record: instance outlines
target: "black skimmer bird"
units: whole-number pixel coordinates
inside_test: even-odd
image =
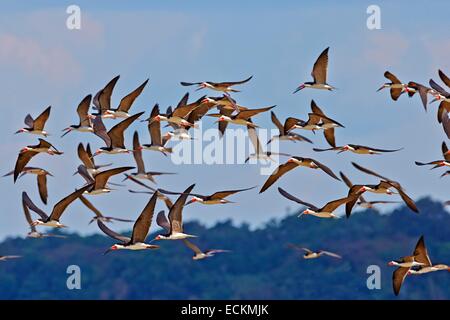
[[[85,193],[91,195],[97,195],[111,192],[113,189],[109,188],[108,183],[109,178],[113,176],[124,172],[135,168],[133,167],[120,167],[107,170],[101,172],[97,174],[93,177],[90,176],[86,168],[82,164],[78,168],[78,173],[85,179],[87,184],[89,187]]]
[[[60,137],[64,137],[67,134],[73,131],[84,132],[93,132],[93,128],[92,125],[91,120],[88,113],[90,106],[92,95],[89,94],[81,101],[77,108],[77,112],[79,119],[79,124],[75,125],[71,125],[63,130],[64,132],[62,136]]]
[[[24,167],[20,175],[19,174],[19,178],[27,174],[33,174],[37,176],[37,182],[39,194],[41,199],[44,204],[47,204],[48,195],[47,182],[47,176],[53,176],[51,173],[44,169],[35,167]],[[9,176],[14,174],[14,170],[2,176],[4,177]]]
[[[206,205],[221,204],[234,203],[225,198],[229,196],[241,192],[251,190],[257,187],[251,187],[249,188],[232,190],[220,191],[214,193],[210,195],[204,195],[193,193],[188,194],[193,197],[184,205],[188,205],[192,203],[197,202]],[[179,192],[173,192],[161,189],[157,189],[160,193],[172,195],[179,195],[184,194]]]
[[[315,251],[310,250],[310,249],[293,244],[288,244],[288,248],[289,247],[297,251],[304,252],[303,256],[303,259],[315,259],[325,255],[328,256],[339,259],[343,258],[338,254],[323,250]]]
[[[188,197],[195,185],[195,183],[186,189],[178,198],[173,205],[170,210],[168,216],[170,224],[170,229],[168,233],[164,235],[157,235],[154,240],[179,240],[196,237],[196,236],[184,233],[183,231],[182,218],[182,211]]]
[[[153,108],[151,114],[150,118],[146,120],[148,120],[148,129],[150,136],[151,140],[151,144],[144,144],[140,147],[144,150],[151,150],[160,152],[167,156],[167,153],[172,153],[172,148],[165,147],[166,143],[167,143],[168,139],[162,139],[161,133],[161,129],[160,120],[155,120],[156,118],[161,119],[159,111],[159,107],[157,103]]]
[[[315,216],[321,218],[340,218],[333,213],[339,206],[340,206],[348,202],[351,199],[347,197],[331,201],[326,204],[321,208],[319,208],[309,203],[305,202],[290,194],[281,188],[278,188],[279,193],[283,196],[290,200],[300,204],[307,207],[299,216],[304,215],[310,215]]]
[[[46,123],[50,115],[51,107],[52,106],[48,106],[36,119],[33,119],[31,115],[29,114],[26,116],[24,121],[25,123],[28,127],[21,128],[21,129],[14,133],[17,133],[15,134],[22,133],[29,133],[39,135],[46,137],[48,136],[48,134],[44,129]]]
[[[8,261],[6,260],[21,258],[21,256],[17,255],[0,255],[0,261]]]
[[[269,177],[264,184],[260,191],[260,194],[266,190],[282,176],[293,169],[300,167],[306,167],[312,169],[319,169],[323,171],[333,178],[339,180],[340,180],[333,172],[332,170],[323,164],[316,160],[310,158],[306,158],[294,156],[288,159],[286,163],[280,165]]]
[[[89,224],[90,224],[95,221],[101,221],[105,223],[109,223],[114,221],[125,222],[133,222],[133,220],[124,219],[108,216],[104,216],[87,198],[80,194],[79,198],[81,202],[95,214],[95,216],[90,220]]]
[[[374,148],[366,146],[353,144],[345,144],[347,145],[328,148],[320,149],[322,148],[313,148],[313,150],[317,152],[330,151],[338,151],[338,155],[339,154],[343,152],[350,151],[356,154],[366,155],[383,154],[381,153],[396,152],[401,150],[404,148],[394,149],[384,149]]]
[[[194,123],[187,120],[191,112],[192,112],[201,105],[203,100],[205,96],[201,97],[193,103],[188,104],[189,94],[190,93],[186,93],[179,102],[176,108],[172,112],[166,113],[165,118],[160,115],[152,116],[149,121],[167,121],[171,125],[175,125],[175,128],[182,127],[195,127]]]
[[[426,266],[428,263],[427,254],[423,236],[421,236],[417,243],[414,251],[412,255],[408,256],[395,260],[390,261],[388,264],[390,266],[395,266],[399,267],[393,272],[393,278],[392,276],[394,294],[397,295],[400,293],[400,290],[403,283],[411,268],[414,267]]]
[[[275,107],[275,105],[273,106],[256,109],[249,109],[241,110],[235,114],[230,114],[229,116],[225,115],[223,111],[223,107],[219,107],[220,113],[216,114],[209,114],[206,116],[214,117],[218,118],[217,122],[223,122],[232,123],[238,125],[242,125],[246,126],[257,127],[251,120],[252,117],[264,112],[268,111]]]
[[[432,169],[433,169],[446,166],[449,167],[450,167],[450,152],[444,140],[441,147],[442,153],[442,154],[444,158],[443,160],[438,160],[425,163],[421,162],[415,161],[415,164],[419,166],[432,165],[433,165]]]
[[[95,156],[104,153],[109,154],[130,153],[130,150],[127,149],[124,144],[124,131],[137,119],[145,112],[141,112],[129,117],[117,124],[107,132],[102,120],[101,121],[101,117],[96,117],[93,121],[94,133],[98,136],[105,142],[106,146],[100,148],[95,152],[93,156]]]
[[[305,82],[299,85],[293,93],[295,93],[305,88],[310,88],[327,90],[331,91],[337,88],[327,84],[328,55],[329,47],[327,47],[319,56],[314,64],[311,74],[313,78],[313,82]]]
[[[268,151],[264,151],[257,134],[256,128],[255,128],[251,126],[247,126],[247,130],[250,141],[252,144],[254,148],[254,153],[251,154],[246,158],[245,163],[246,163],[251,159],[262,160],[267,161],[271,161],[275,162],[275,160],[271,157],[274,156],[284,156],[291,157],[291,155],[286,153],[279,153]]]
[[[150,79],[147,79],[137,88],[127,95],[120,101],[119,106],[115,109],[103,109],[102,117],[115,119],[118,118],[126,118],[130,117],[129,111],[132,105],[136,99],[142,92]]]
[[[361,207],[367,209],[377,210],[375,206],[375,205],[380,204],[387,204],[400,203],[397,201],[384,201],[380,200],[374,201],[368,201],[361,195],[359,195],[356,200],[360,199],[359,200],[356,204]],[[341,172],[340,171],[340,175],[343,182],[349,187],[351,191],[349,193],[348,198],[355,194],[359,191],[363,191],[360,189],[364,186],[363,185],[359,185],[355,189],[353,184],[348,177]],[[351,208],[352,208],[354,204],[351,204],[351,207],[347,214],[347,211],[346,213],[348,219],[351,213]],[[349,205],[350,201],[346,203]]]
[[[86,147],[85,149],[83,145],[81,142],[78,146],[77,151],[78,156],[82,163],[86,168],[88,172],[91,176],[95,176],[96,174],[101,173],[99,169],[110,166],[113,164],[111,163],[99,165],[96,165],[94,159],[89,142]],[[78,170],[77,172],[73,175],[78,174]]]
[[[156,182],[153,176],[160,175],[168,174],[172,174],[174,173],[164,172],[157,172],[151,171],[147,172],[145,169],[145,166],[142,155],[142,146],[140,145],[138,133],[139,132],[135,131],[133,137],[133,156],[135,160],[137,167],[137,172],[129,174],[132,176],[138,179],[142,179],[152,181],[150,182],[156,183]]]
[[[239,92],[239,91],[231,87],[238,85],[240,85],[246,83],[252,79],[252,75],[250,77],[246,79],[241,81],[229,82],[211,82],[213,81],[196,82],[192,83],[188,82],[181,82],[179,83],[183,86],[191,86],[196,85],[197,87],[196,91],[207,88],[215,91],[219,91],[224,93],[235,92]]]
[[[416,266],[411,267],[409,271],[408,270],[408,275],[418,275],[433,272],[444,270],[450,271],[450,266],[443,264],[432,264],[430,257],[429,257],[427,249],[425,245],[424,237],[422,236],[419,241],[418,248],[415,253],[416,261],[420,261],[425,263],[424,265]]]
[[[33,220],[30,213],[27,203],[28,203],[32,202],[25,191],[22,194],[22,204],[25,217],[28,223],[30,228],[30,232],[27,233],[27,237],[30,238],[37,238],[41,239],[42,238],[54,237],[59,238],[66,238],[66,236],[62,235],[47,233],[42,233],[37,231],[36,227],[33,223]]]
[[[25,204],[28,208],[36,213],[40,216],[40,219],[34,220],[32,223],[33,226],[44,226],[60,228],[67,227],[59,222],[60,218],[68,206],[88,189],[90,187],[89,185],[75,191],[64,198],[54,205],[52,212],[49,216],[43,211],[37,207],[25,193],[23,193],[23,197]]]
[[[395,194],[389,189],[393,188],[397,190],[399,195],[408,207],[414,212],[419,213],[419,211],[414,201],[407,195],[402,187],[399,182],[389,179],[373,171],[363,167],[353,162],[352,161],[352,165],[359,170],[367,174],[372,175],[381,179],[380,184],[373,186],[366,185],[362,187],[363,190],[375,193],[385,194],[390,195]]]
[[[25,147],[21,149],[16,162],[14,172],[14,183],[20,174],[24,169],[30,160],[36,155],[40,153],[46,153],[50,155],[60,155],[64,153],[59,151],[52,145],[52,144],[42,139],[39,139],[39,144]]]
[[[401,94],[405,92],[411,92],[410,96],[414,94],[415,92],[414,88],[412,87],[408,87],[408,84],[403,83],[394,75],[390,72],[386,71],[383,76],[392,82],[386,83],[384,83],[377,91],[377,92],[383,90],[381,89],[389,88],[390,90],[391,98],[395,101],[397,101]]]
[[[93,99],[94,109],[96,109],[98,113],[94,116],[100,116],[104,115],[106,111],[111,109],[111,96],[115,86],[120,77],[120,75],[119,75],[115,77],[109,82],[107,84],[104,88],[97,92]]]
[[[225,253],[230,252],[229,250],[217,249],[211,249],[203,251],[196,245],[190,241],[186,239],[183,239],[183,243],[196,254],[191,258],[194,260],[201,260],[212,257],[216,254],[219,253]],[[157,225],[166,230],[166,232],[170,232],[170,224],[165,215],[164,211],[160,211],[157,216]]]
[[[131,238],[119,234],[109,229],[101,220],[96,220],[99,227],[104,233],[112,238],[122,242],[117,244],[112,245],[105,253],[116,250],[139,250],[158,249],[160,246],[145,243],[152,221],[153,216],[157,198],[156,192],[149,200],[147,204],[140,215],[137,219],[133,227]]]
[[[279,135],[273,137],[266,143],[268,144],[275,140],[279,140],[282,141],[284,140],[296,142],[299,141],[305,141],[311,143],[313,142],[309,139],[301,135],[285,130],[285,126],[280,122],[273,111],[271,111],[271,119],[273,123],[277,128],[279,131]]]

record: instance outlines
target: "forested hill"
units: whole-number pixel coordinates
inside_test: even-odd
[[[417,215],[405,208],[400,208],[388,215],[380,215],[373,211],[356,212],[350,219],[329,220],[306,216],[299,218],[294,214],[280,221],[267,223],[263,228],[252,231],[245,225],[237,227],[228,222],[218,224],[209,229],[195,222],[186,223],[185,230],[200,237],[195,242],[202,248],[230,249],[232,253],[225,253],[203,261],[192,261],[192,252],[177,241],[160,242],[161,249],[147,252],[113,252],[107,255],[102,254],[115,241],[102,235],[82,237],[71,233],[67,239],[26,239],[18,238],[8,239],[0,244],[0,254],[22,254],[22,259],[0,262],[0,298],[5,299],[400,299],[450,299],[450,272],[442,271],[424,275],[407,277],[399,297],[393,296],[391,281],[393,267],[387,267],[387,261],[411,254],[420,235],[424,235],[432,262],[450,264],[450,216],[439,203],[423,198],[418,203],[421,213]],[[295,243],[314,249],[323,249],[339,253],[343,256],[342,260],[325,257],[313,260],[300,259],[298,253],[286,247],[287,243]],[[81,269],[81,290],[69,290],[66,286],[67,275],[66,270],[69,265],[78,265]],[[366,285],[368,265],[379,265],[381,269],[381,290],[369,290]]]

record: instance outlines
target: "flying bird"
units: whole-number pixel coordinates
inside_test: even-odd
[[[63,137],[69,133],[73,131],[84,132],[92,132],[94,131],[92,126],[91,119],[88,114],[92,97],[93,96],[89,94],[81,101],[77,108],[77,111],[79,119],[79,124],[75,125],[71,125],[68,127],[62,130],[64,132],[61,137]]]
[[[257,127],[251,120],[251,118],[261,113],[266,112],[270,110],[276,106],[273,106],[256,109],[250,109],[242,110],[235,114],[232,114],[228,116],[223,113],[223,107],[219,107],[220,114],[209,114],[206,116],[214,117],[218,118],[217,122],[223,122],[232,123],[238,125],[242,125],[246,126]]]
[[[25,204],[28,208],[36,213],[40,216],[40,219],[34,220],[31,224],[34,226],[45,226],[58,228],[67,227],[59,222],[60,218],[68,206],[88,189],[91,186],[86,186],[79,189],[70,194],[61,200],[56,204],[54,206],[50,216],[36,206],[31,200],[26,193],[22,194]]]
[[[3,256],[5,255],[0,255],[0,261],[8,261],[6,260],[21,258],[21,256],[17,255],[9,255]]]
[[[255,187],[249,188],[232,190],[220,191],[214,193],[210,195],[204,195],[193,193],[187,195],[192,196],[191,200],[186,203],[185,206],[195,202],[198,202],[205,205],[221,204],[234,203],[225,198],[229,196],[241,192],[250,190],[255,188]],[[181,195],[184,193],[174,192],[169,191],[162,189],[157,189],[161,193],[171,195]]]
[[[449,167],[450,167],[450,152],[445,142],[445,140],[442,144],[441,148],[443,157],[445,159],[441,160],[437,160],[425,163],[421,162],[415,161],[415,164],[419,166],[432,165],[434,166],[430,169],[433,169],[446,166]]]
[[[271,157],[274,156],[284,156],[291,157],[291,155],[286,153],[280,153],[269,151],[264,151],[259,139],[255,128],[251,126],[247,126],[247,130],[250,141],[252,144],[254,149],[254,153],[251,154],[246,158],[245,163],[246,163],[251,159],[262,160],[267,161],[271,161],[275,162],[275,160]]]
[[[428,264],[427,254],[423,236],[421,236],[417,243],[414,251],[412,255],[408,256],[395,260],[390,261],[388,264],[390,266],[396,266],[398,267],[393,273],[392,279],[394,295],[398,295],[399,294],[403,283],[411,268],[418,266],[424,266]]]
[[[382,193],[390,195],[394,193],[389,188],[393,188],[397,190],[400,196],[407,206],[414,212],[419,213],[419,210],[416,205],[414,201],[407,195],[402,187],[399,182],[389,179],[373,171],[363,167],[353,162],[352,161],[352,165],[357,169],[367,174],[372,175],[381,179],[380,183],[375,186],[369,186],[367,185],[363,187],[363,190],[376,193]]]
[[[141,112],[129,117],[117,124],[107,132],[105,127],[100,117],[96,117],[93,121],[94,133],[102,139],[105,143],[107,147],[102,147],[98,149],[94,154],[94,156],[104,153],[111,154],[126,153],[130,153],[130,150],[127,149],[124,144],[124,131],[137,119],[145,112]]]
[[[297,251],[304,252],[303,256],[303,259],[315,259],[325,255],[328,256],[339,259],[343,258],[338,254],[323,250],[315,251],[310,250],[310,249],[293,244],[288,244],[288,247]]]
[[[119,234],[115,232],[110,229],[99,219],[97,221],[98,226],[105,234],[114,239],[120,241],[120,243],[112,245],[105,253],[116,250],[139,250],[158,249],[160,246],[145,243],[152,221],[157,198],[156,192],[149,200],[147,204],[136,221],[133,227],[131,238]]]
[[[424,237],[422,236],[416,248],[415,255],[415,260],[425,263],[423,265],[415,266],[411,267],[409,271],[408,270],[408,275],[418,275],[433,272],[444,270],[450,271],[450,266],[443,264],[433,264],[430,258],[425,244]]]
[[[48,195],[47,184],[47,176],[53,176],[51,173],[44,169],[35,167],[24,167],[21,172],[19,178],[27,174],[33,174],[37,176],[37,183],[39,194],[41,199],[44,204],[47,204]],[[4,177],[9,176],[14,174],[14,170],[2,176]]]
[[[132,105],[136,99],[142,92],[150,79],[147,79],[137,88],[127,95],[120,101],[119,106],[115,109],[103,109],[102,118],[110,118],[114,119],[119,118],[126,118],[130,117],[129,111]]]
[[[323,149],[317,148],[313,148],[313,150],[317,152],[330,151],[338,151],[338,155],[339,154],[343,152],[350,151],[356,154],[369,155],[379,154],[392,152],[396,152],[401,150],[404,148],[394,149],[382,149],[359,145],[353,144],[347,144],[347,145],[328,148]]]
[[[95,116],[103,116],[106,112],[106,111],[111,109],[111,96],[115,86],[120,77],[120,75],[118,75],[108,82],[104,88],[97,92],[93,99],[94,109],[98,110],[97,111],[97,115],[96,113]]]
[[[326,204],[321,208],[319,208],[309,203],[305,202],[290,194],[281,188],[277,188],[281,195],[290,200],[298,203],[302,205],[308,207],[298,216],[305,215],[312,215],[321,218],[339,218],[333,212],[340,206],[348,202],[349,198],[347,197],[331,201]]]
[[[230,252],[229,250],[217,249],[211,249],[203,251],[196,245],[187,239],[183,239],[183,243],[196,254],[191,258],[194,260],[201,260],[212,257],[216,254],[219,253],[225,253]],[[157,216],[157,225],[166,230],[166,232],[170,232],[170,224],[165,215],[164,211],[160,211]]]
[[[160,172],[148,171],[148,173],[145,169],[145,166],[142,155],[142,146],[140,145],[138,133],[139,132],[135,131],[133,137],[133,156],[135,160],[137,167],[137,172],[129,174],[132,176],[138,179],[142,179],[152,181],[150,182],[156,183],[156,182],[153,176],[160,175],[168,174],[172,174],[173,173],[164,172]]]
[[[395,75],[388,71],[386,71],[383,76],[392,82],[385,83],[376,91],[381,91],[381,90],[389,87],[392,100],[397,101],[401,94],[405,92],[410,92],[411,90],[411,94],[415,94],[415,90],[411,87],[408,87],[408,84],[402,83]]]
[[[279,130],[279,134],[271,138],[267,143],[268,144],[275,140],[284,140],[296,142],[299,141],[305,141],[311,143],[313,142],[309,139],[301,135],[285,130],[285,125],[282,124],[276,116],[274,112],[272,110],[271,112],[271,119],[273,123],[277,128]]]
[[[110,166],[113,164],[111,163],[99,165],[96,164],[92,153],[91,150],[89,142],[84,149],[83,143],[79,143],[77,150],[77,153],[79,158],[86,169],[91,176],[95,176],[97,174],[101,172],[99,169]],[[78,170],[77,172],[73,175],[78,174]]]
[[[31,216],[27,203],[30,203],[31,201],[28,196],[26,192],[22,192],[22,205],[24,213],[26,220],[29,225],[31,231],[27,233],[27,237],[30,238],[35,238],[39,239],[51,237],[60,238],[66,238],[66,236],[57,234],[45,233],[38,232]]]
[[[50,155],[60,155],[64,153],[59,151],[52,145],[52,144],[42,139],[39,139],[39,145],[33,145],[22,148],[19,153],[15,166],[14,173],[14,183],[20,174],[24,169],[30,160],[35,156],[40,153],[46,153]]]
[[[194,187],[195,183],[186,189],[178,198],[170,209],[168,216],[170,225],[170,229],[168,233],[163,235],[157,235],[154,240],[179,240],[196,237],[196,236],[184,233],[183,231],[182,218],[182,211],[185,204],[188,196]]]
[[[260,191],[260,194],[266,190],[282,176],[293,169],[300,167],[306,167],[312,169],[319,169],[323,171],[336,180],[340,180],[332,171],[332,170],[318,161],[310,158],[306,158],[294,156],[288,159],[286,163],[280,165],[269,177],[264,184]]]
[[[168,139],[162,139],[161,134],[160,120],[155,120],[156,118],[160,119],[159,105],[156,103],[151,112],[151,116],[148,120],[148,129],[150,136],[151,140],[151,144],[144,144],[138,149],[147,150],[157,151],[167,155],[167,153],[172,153],[172,148],[165,147],[166,143],[167,143]]]
[[[188,82],[181,82],[179,83],[183,86],[193,86],[193,85],[197,86],[197,90],[199,90],[207,88],[216,91],[225,92],[223,93],[234,92],[239,92],[239,91],[231,87],[238,85],[240,85],[246,83],[251,80],[253,76],[250,76],[250,77],[246,79],[241,81],[229,82],[214,82],[210,81],[200,82],[196,82],[192,83]]]
[[[310,88],[327,90],[331,91],[337,88],[332,86],[327,83],[328,56],[329,46],[319,56],[314,64],[311,74],[313,78],[313,82],[305,82],[299,85],[293,93],[295,93],[305,88]]]
[[[48,106],[36,119],[33,119],[31,115],[29,114],[26,116],[24,122],[27,126],[27,127],[22,128],[15,132],[16,134],[21,133],[29,133],[37,135],[41,135],[47,138],[48,134],[44,129],[45,125],[50,115],[51,107],[52,106]]]

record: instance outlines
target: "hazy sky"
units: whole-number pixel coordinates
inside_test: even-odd
[[[384,2],[298,2],[230,1],[218,3],[207,1],[159,1],[108,2],[96,1],[47,1],[14,3],[2,4],[0,15],[0,78],[2,97],[0,124],[3,142],[0,166],[5,173],[13,168],[19,148],[37,142],[37,136],[12,134],[23,125],[23,119],[28,112],[35,116],[49,105],[53,106],[47,129],[52,135],[48,140],[66,153],[61,157],[40,155],[29,164],[46,168],[56,176],[49,179],[49,204],[47,208],[40,202],[34,176],[26,176],[13,185],[11,178],[1,178],[2,214],[0,237],[27,233],[20,200],[21,192],[26,190],[37,205],[50,212],[53,204],[84,183],[79,176],[71,177],[78,163],[75,150],[79,141],[90,142],[94,148],[102,147],[102,141],[94,135],[75,133],[59,139],[61,129],[78,121],[75,108],[83,97],[100,89],[115,75],[122,75],[113,94],[112,103],[115,107],[122,97],[150,77],[149,84],[131,110],[149,112],[156,101],[164,108],[175,103],[190,89],[192,99],[207,93],[180,86],[179,81],[235,81],[253,75],[253,79],[234,96],[241,105],[259,107],[276,104],[275,112],[282,121],[288,116],[306,118],[312,98],[332,117],[347,126],[336,131],[337,144],[353,143],[382,148],[405,148],[400,152],[378,156],[360,156],[348,153],[315,153],[310,144],[281,142],[281,151],[300,156],[313,157],[326,164],[337,173],[342,170],[356,183],[374,183],[378,181],[356,171],[349,162],[356,161],[401,182],[414,199],[429,195],[439,200],[449,200],[449,178],[439,179],[441,171],[414,166],[414,160],[429,161],[441,158],[440,145],[446,136],[436,121],[436,104],[425,113],[418,97],[410,99],[405,96],[393,103],[387,91],[375,92],[384,81],[383,72],[388,69],[405,82],[411,80],[426,84],[431,77],[436,78],[438,67],[450,74],[450,37],[447,33],[450,4],[444,0],[432,10],[424,10],[423,3],[406,1]],[[300,168],[286,175],[273,187],[260,196],[257,189],[233,196],[237,204],[214,206],[193,205],[185,209],[185,219],[197,219],[208,224],[230,218],[239,223],[245,221],[256,226],[272,218],[279,218],[295,205],[277,193],[277,186],[282,187],[306,201],[319,205],[347,194],[345,185],[319,172]],[[144,156],[148,170],[177,172],[177,175],[158,177],[158,186],[179,192],[195,181],[198,193],[262,185],[266,178],[255,165],[175,165],[159,153],[147,152]],[[148,199],[145,195],[130,194],[125,188],[110,194],[90,198],[104,214],[136,218]],[[329,83],[339,88],[334,92],[304,90],[294,96],[292,92],[300,82],[309,81],[312,65],[321,51],[329,45]],[[96,232],[96,224],[87,226],[91,214],[77,201],[61,219],[73,231]],[[81,30],[66,29],[67,8],[71,3],[81,7]],[[381,7],[381,30],[368,30],[366,9],[371,3]],[[113,162],[116,166],[134,164],[132,157],[101,155],[96,162]],[[126,136],[126,144],[131,147],[132,131],[139,130],[141,142],[149,142],[146,126],[140,123],[132,126]],[[298,132],[312,139],[316,147],[327,147],[322,133]],[[259,126],[274,128],[268,113],[254,119]],[[203,121],[203,128],[212,127],[213,118]],[[112,227],[122,230],[132,226],[117,223]],[[107,126],[117,122],[105,119]]]

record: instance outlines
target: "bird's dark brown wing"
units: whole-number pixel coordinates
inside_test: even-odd
[[[37,175],[37,181],[39,194],[41,199],[44,204],[47,204],[48,193],[47,186],[47,175],[45,174],[41,174],[43,175]]]
[[[82,203],[93,212],[98,217],[103,217],[103,215],[101,213],[88,199],[82,195],[80,195],[79,198]]]
[[[182,211],[188,196],[194,187],[196,185],[194,184],[190,186],[178,197],[178,198],[171,208],[169,212],[168,216],[170,223],[171,230],[170,231],[171,233],[178,232],[183,232],[182,221]]]
[[[324,131],[324,136],[329,145],[334,148],[336,147],[335,136],[335,132],[334,128],[330,128],[325,130]]]
[[[450,138],[450,120],[448,111],[444,111],[442,118],[442,125],[444,130],[449,140]]]
[[[48,215],[42,210],[37,207],[32,201],[29,197],[26,192],[23,192],[22,195],[22,200],[23,204],[31,210],[33,211],[41,217],[41,219],[45,221],[48,220]]]
[[[401,81],[394,75],[390,72],[389,71],[385,71],[384,76],[386,78],[392,82],[394,84],[401,84]]]
[[[286,162],[288,163],[281,164],[269,177],[264,184],[259,193],[261,193],[268,189],[271,185],[275,183],[279,178],[291,170],[297,167],[298,166],[296,163],[292,162]]]
[[[271,119],[274,124],[278,129],[281,135],[283,135],[285,131],[284,132],[284,127],[276,116],[274,112],[272,110],[271,112]]]
[[[19,175],[25,167],[27,164],[37,153],[32,151],[27,151],[19,153],[18,157],[16,161],[14,172],[14,182],[16,181]]]
[[[400,293],[400,290],[405,278],[406,278],[407,274],[410,269],[411,268],[407,268],[399,267],[401,268],[397,268],[393,273],[393,277],[392,278],[394,294],[397,295]]]
[[[243,84],[251,80],[253,76],[250,76],[250,77],[244,80],[231,82],[221,82],[220,85],[222,86],[229,87],[231,86]]]
[[[250,190],[255,188],[256,187],[252,187],[250,188],[240,189],[234,190],[222,191],[216,192],[209,197],[212,199],[222,199],[227,197],[231,195],[236,193],[245,191]]]
[[[24,213],[26,220],[29,225],[31,230],[34,232],[36,232],[36,228],[33,224],[33,220],[31,216],[30,212],[24,197],[25,197],[26,193],[27,192],[23,192],[22,195],[22,205]]]
[[[317,104],[316,104],[314,100],[311,100],[311,107],[312,113],[317,114],[322,116],[326,116],[325,114],[320,107],[319,108]]]
[[[443,73],[442,70],[439,69],[438,72],[439,76],[443,82],[448,86],[446,87],[450,87],[450,78]]]
[[[330,176],[334,178],[335,179],[340,180],[333,172],[331,169],[320,162],[316,160],[312,159],[309,159],[305,158],[305,160],[307,160],[311,161],[316,164],[319,168]]]
[[[128,112],[135,100],[142,92],[149,80],[148,78],[144,83],[143,83],[137,88],[127,95],[121,99],[120,103],[117,109],[124,112]]]
[[[24,122],[29,128],[33,128],[34,126],[34,120],[30,114],[27,114],[24,120]]]
[[[133,226],[131,241],[133,243],[140,242],[144,243],[150,228],[153,216],[158,194],[156,191],[149,200],[147,204]]]
[[[101,91],[98,97],[98,103],[100,107],[101,114],[103,114],[105,110],[110,110],[111,108],[110,101],[111,103],[111,96],[115,86],[117,82],[120,77],[120,75],[118,75],[109,82]]]
[[[140,145],[138,133],[139,132],[135,131],[133,137],[133,154],[135,161],[137,165],[137,172],[141,173],[145,173],[145,167],[142,155],[142,151],[140,149]]]
[[[354,162],[352,162],[352,165],[357,169],[367,174],[375,176],[383,180],[389,181],[393,181],[392,180],[385,177],[371,170],[361,166],[358,164]]]
[[[90,169],[94,169],[94,165],[91,157],[93,156],[91,155],[89,155],[87,151],[85,149],[82,143],[79,143],[77,151],[79,159],[81,160],[85,167]]]
[[[54,206],[51,214],[48,219],[51,220],[59,221],[60,218],[67,207],[75,200],[87,190],[92,186],[88,185],[84,187],[75,191],[67,196],[61,200]]]
[[[101,231],[102,231],[107,235],[112,238],[117,240],[123,243],[129,243],[131,240],[131,238],[124,236],[115,232],[107,227],[102,221],[98,220],[97,219],[97,223]]]
[[[275,107],[275,105],[273,106],[263,108],[255,109],[249,109],[240,111],[236,116],[237,119],[248,119],[260,113],[270,110]]]
[[[340,206],[350,201],[352,201],[353,197],[347,197],[343,198],[328,202],[324,207],[320,209],[320,211],[330,213],[337,209]]]
[[[51,106],[48,106],[34,121],[34,125],[33,123],[34,129],[35,130],[43,130],[46,122],[50,116]]]
[[[421,84],[411,81],[408,83],[408,87],[410,87],[414,89],[419,92],[419,95],[421,99],[425,111],[427,111],[428,95],[429,88]]]
[[[127,167],[120,167],[107,170],[104,171],[100,173],[95,176],[95,183],[94,188],[95,190],[104,188],[106,185],[108,181],[111,176],[116,175],[129,170],[133,169],[134,167],[129,166]]]
[[[416,205],[414,201],[401,189],[400,189],[393,185],[394,189],[395,187],[399,193],[399,194],[407,206],[413,211],[417,213],[419,213],[419,210]]]
[[[449,151],[447,146],[445,142],[446,141],[442,142],[442,146],[441,147],[444,158],[446,161],[450,161],[450,153],[447,151]]]
[[[93,95],[89,94],[81,101],[77,108],[77,113],[79,117],[80,125],[86,127],[90,125],[90,120],[88,117],[88,113],[90,106],[92,96]]]
[[[292,130],[292,129],[296,124],[300,122],[300,120],[296,118],[292,117],[288,117],[285,121],[284,128],[284,132],[288,132],[288,131]]]
[[[311,75],[316,83],[325,84],[327,80],[328,59],[328,55],[329,47],[327,47],[319,56],[314,64],[313,69]]]
[[[164,229],[165,231],[169,233],[170,231],[170,224],[166,216],[164,211],[160,211],[157,215],[157,217],[156,221],[157,225]]]
[[[105,143],[107,147],[111,147],[111,139],[109,135],[101,117],[102,116],[96,116],[92,121],[93,126],[94,134],[101,138]]]
[[[423,234],[418,241],[415,248],[414,253],[413,253],[415,261],[422,263],[424,263],[424,266],[432,266],[432,264],[428,254],[424,239],[424,238]]]
[[[299,199],[296,197],[292,195],[283,189],[279,187],[278,190],[281,195],[290,200],[305,206],[315,211],[319,210],[320,209],[311,204]]]
[[[108,132],[108,136],[110,137],[111,141],[111,146],[114,147],[121,148],[125,149],[124,140],[124,131],[137,119],[145,112],[141,112],[127,118],[116,125]]]

